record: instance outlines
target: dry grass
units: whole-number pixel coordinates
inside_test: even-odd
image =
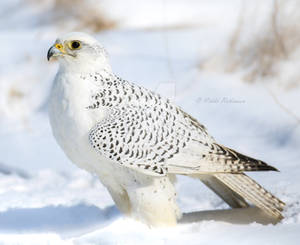
[[[54,25],[60,28],[78,30],[87,29],[91,31],[97,32],[101,30],[110,29],[115,27],[117,23],[109,19],[105,14],[101,6],[101,0],[51,0],[53,1],[45,0],[28,0],[31,4],[40,5],[44,9],[43,22]]]
[[[237,27],[229,43],[228,53],[226,57],[226,70],[230,72],[242,68],[246,71],[244,77],[246,81],[252,82],[263,77],[273,77],[278,75],[278,67],[280,63],[290,59],[293,54],[300,46],[300,2],[293,0],[273,0],[272,5],[272,10],[259,27],[251,26],[251,22],[255,20],[258,16],[256,11],[246,18],[247,14],[244,13],[248,10],[244,7],[241,12]],[[249,33],[249,29],[253,28],[248,35],[244,33]],[[247,38],[244,37],[245,34]]]

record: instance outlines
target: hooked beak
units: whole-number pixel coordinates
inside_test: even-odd
[[[49,61],[52,56],[58,56],[60,52],[55,46],[51,46],[47,53],[47,60]]]

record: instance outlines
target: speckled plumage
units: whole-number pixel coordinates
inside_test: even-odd
[[[67,50],[71,55],[65,54],[60,58],[61,64],[52,92],[50,103],[50,120],[54,135],[60,145],[72,161],[81,167],[97,174],[102,182],[107,187],[120,210],[137,218],[151,225],[173,225],[180,216],[180,212],[176,204],[176,193],[173,186],[175,174],[189,175],[200,179],[232,206],[246,206],[244,197],[273,216],[280,217],[283,203],[273,196],[268,198],[267,192],[260,186],[245,180],[249,178],[242,172],[247,171],[277,170],[261,161],[246,156],[218,144],[207,132],[204,126],[177,106],[153,92],[122,79],[112,73],[104,50],[96,40],[84,34],[72,33],[56,40],[67,47],[68,41],[77,40],[81,42],[82,48],[78,50]],[[256,197],[261,198],[266,198],[267,202],[256,202]],[[237,190],[236,184],[243,186],[244,192]],[[205,175],[215,176],[208,180]],[[231,195],[225,197],[224,190]],[[251,192],[252,198],[244,193]],[[231,176],[230,181],[225,176]],[[263,191],[267,194],[262,197]]]
[[[90,137],[91,144],[103,155],[112,160],[131,168],[141,169],[141,171],[151,175],[165,175],[167,171],[168,167],[166,163],[168,159],[172,159],[174,155],[179,154],[181,149],[185,148],[188,142],[192,140],[193,136],[199,140],[207,141],[209,137],[203,127],[195,127],[190,119],[182,111],[167,100],[152,92],[123,80],[111,74],[110,78],[104,79],[100,77],[98,80],[96,75],[91,78],[99,81],[101,88],[93,97],[95,102],[87,108],[92,109],[98,109],[102,107],[109,107],[108,117],[101,121],[91,130]]]
[[[165,175],[168,171],[168,166],[185,168],[189,172],[209,172],[220,169],[223,172],[231,172],[236,173],[244,171],[271,170],[272,168],[264,163],[242,155],[222,146],[218,145],[213,138],[209,136],[204,126],[169,101],[146,89],[128,82],[112,74],[105,78],[98,73],[93,74],[89,74],[88,78],[99,84],[99,89],[96,94],[92,95],[93,103],[86,108],[91,109],[98,109],[102,107],[109,108],[108,116],[94,127],[90,133],[90,141],[94,148],[98,150],[100,154],[105,156],[110,159],[131,168],[135,168],[152,175]],[[180,166],[180,163],[175,164],[172,159],[180,154],[184,150],[189,150],[189,145],[197,145],[202,151],[197,150],[193,152],[192,148],[190,153],[197,157],[197,163],[189,166]],[[199,164],[204,161],[208,164]]]

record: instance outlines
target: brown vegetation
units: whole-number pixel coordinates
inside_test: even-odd
[[[101,0],[51,0],[53,1],[45,0],[28,0],[30,3],[42,6],[45,11],[44,18],[44,22],[49,23],[61,28],[67,28],[77,30],[87,29],[96,32],[106,29],[110,29],[116,26],[116,22],[112,21],[106,16],[101,7]]]
[[[245,18],[245,11],[249,11],[244,7],[242,9],[238,24],[229,44],[227,60],[228,61],[226,69],[228,71],[232,71],[243,67],[246,71],[244,78],[247,81],[253,82],[262,77],[269,77],[276,76],[278,71],[277,69],[279,63],[289,59],[300,45],[300,4],[298,1],[288,0],[273,0],[272,9],[259,28],[249,31],[252,33],[246,39],[242,41],[242,36],[252,28],[251,23],[257,16],[250,16],[250,20]],[[255,10],[253,14],[258,14]]]

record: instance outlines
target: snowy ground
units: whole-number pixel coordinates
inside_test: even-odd
[[[276,225],[263,225],[249,221],[240,212],[214,211],[200,213],[199,220],[191,223],[179,224],[176,228],[152,229],[122,216],[115,207],[108,193],[96,178],[72,165],[56,144],[51,134],[46,111],[48,94],[57,66],[53,63],[46,63],[46,51],[61,30],[48,25],[40,26],[30,16],[38,17],[38,9],[28,8],[17,9],[15,4],[22,1],[5,1],[0,2],[0,42],[1,46],[0,77],[0,244],[180,244],[299,244],[300,236],[300,167],[300,127],[296,120],[276,103],[268,91],[273,91],[284,105],[290,108],[296,115],[300,115],[299,102],[300,86],[286,92],[275,82],[248,84],[242,82],[239,72],[228,74],[221,72],[200,70],[199,65],[217,52],[224,50],[239,13],[241,1],[192,1],[144,1],[132,0],[120,1],[104,1],[108,13],[123,24],[117,29],[98,33],[97,37],[109,51],[114,71],[122,77],[171,97],[182,107],[199,120],[220,143],[267,162],[279,169],[280,173],[255,173],[250,175],[287,203],[285,219]],[[177,184],[179,194],[178,203],[184,212],[190,212],[228,208],[221,200],[196,180],[180,177]],[[10,10],[12,14],[5,24],[5,9]],[[177,28],[156,29],[161,26],[172,26]],[[246,214],[253,215],[253,210],[245,210]]]

